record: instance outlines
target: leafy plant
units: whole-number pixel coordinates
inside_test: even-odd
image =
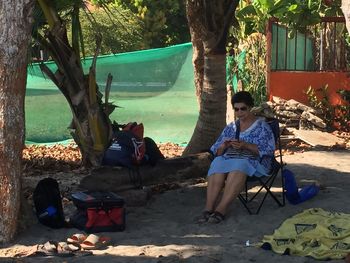
[[[341,89],[336,92],[341,96],[345,103],[344,105],[337,105],[336,108],[336,120],[342,128],[342,130],[346,131],[350,131],[350,91],[348,90]]]
[[[325,86],[316,90],[310,86],[305,93],[306,93],[309,102],[312,107],[316,109],[319,113],[318,115],[325,121],[329,130],[331,130],[335,128],[344,131],[350,131],[350,95],[349,91],[338,89],[337,93],[341,95],[344,100],[344,105],[332,105],[329,100],[328,85]]]
[[[145,48],[142,36],[144,30],[142,21],[129,10],[114,6],[108,6],[108,9],[97,9],[91,11],[92,15],[87,13],[80,13],[80,19],[81,25],[86,56],[93,56],[96,47],[95,43],[96,35],[101,33],[102,37],[100,54],[106,54],[124,52],[137,50]],[[69,28],[67,32],[70,32]]]
[[[241,40],[241,44],[237,47],[233,47],[235,55],[237,54],[229,65],[228,74],[232,76],[236,76],[237,80],[241,82],[244,90],[249,91],[252,95],[257,105],[266,100],[266,39],[264,35],[260,33],[254,33],[246,38],[245,40]]]
[[[160,1],[148,0],[109,0],[115,3],[115,5],[130,9],[137,17],[143,21],[145,28],[143,36],[144,43],[151,48],[167,46],[186,42],[190,41],[190,37],[185,10],[185,1],[181,0],[164,0]]]
[[[247,0],[241,2],[240,9],[236,15],[238,20],[245,23],[244,28],[244,34],[249,35],[254,32],[264,33],[268,19],[272,17],[276,18],[290,29],[289,34],[291,38],[295,34],[296,30],[302,31],[306,29],[307,26],[319,23],[321,17],[326,16],[337,16],[342,14],[340,9],[341,1],[337,0],[328,1],[322,0],[313,1],[309,0],[308,1],[302,0]]]

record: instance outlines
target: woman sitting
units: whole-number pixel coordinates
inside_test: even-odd
[[[215,157],[208,172],[208,177],[207,196],[205,209],[198,221],[200,223],[208,222],[213,223],[218,223],[224,220],[229,205],[238,195],[244,187],[247,176],[266,176],[270,173],[275,147],[274,135],[268,124],[262,119],[255,116],[250,110],[255,104],[250,92],[242,91],[235,94],[232,98],[231,102],[235,112],[235,116],[238,120],[227,125],[217,140],[211,148],[211,150]],[[224,187],[224,191],[220,200],[218,200],[220,192]]]

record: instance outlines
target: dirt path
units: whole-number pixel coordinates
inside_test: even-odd
[[[68,258],[70,259],[54,258],[50,262],[144,262],[199,262],[203,263],[218,262],[317,262],[310,258],[282,256],[251,246],[246,246],[247,239],[252,243],[260,241],[264,234],[270,234],[287,218],[308,208],[319,207],[326,210],[350,213],[350,201],[349,197],[350,185],[350,151],[312,151],[284,156],[288,168],[294,172],[300,185],[318,181],[323,188],[316,197],[304,203],[295,206],[288,204],[282,208],[277,208],[276,204],[270,199],[267,200],[259,215],[252,216],[248,214],[241,204],[236,200],[232,205],[226,220],[218,225],[199,225],[193,222],[193,218],[201,212],[205,199],[205,183],[192,185],[153,196],[145,207],[127,207],[127,228],[124,232],[104,233],[112,238],[111,246],[104,250],[94,251],[94,256]],[[35,223],[31,228],[22,233],[14,243],[0,250],[0,258],[4,259],[12,256],[21,249],[50,240],[62,241],[72,234],[78,232],[76,229],[68,229],[52,230]],[[20,262],[47,262],[45,258],[25,258]]]

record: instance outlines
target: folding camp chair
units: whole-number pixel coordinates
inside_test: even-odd
[[[276,144],[276,148],[278,153],[274,156],[272,165],[272,169],[269,176],[257,177],[247,177],[245,184],[245,188],[238,196],[239,199],[250,214],[258,214],[263,205],[265,200],[268,195],[272,197],[280,207],[285,205],[285,193],[284,180],[282,175],[284,164],[282,158],[282,150],[280,134],[279,123],[277,119],[271,119],[266,121],[270,126],[273,132]],[[278,181],[282,182],[281,183],[281,189],[282,187],[281,198],[271,191],[272,186]],[[249,187],[253,182],[254,186],[258,185],[258,190],[254,195],[250,197],[248,193]],[[253,200],[257,200],[258,195],[262,196],[262,200],[258,200],[258,207],[254,212],[252,205],[250,204]],[[278,177],[281,180],[277,180]]]

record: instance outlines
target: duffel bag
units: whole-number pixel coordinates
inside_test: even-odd
[[[72,194],[72,200],[77,209],[76,211],[70,219],[70,223],[77,228],[88,233],[107,232],[123,231],[125,228],[125,203],[123,198],[112,192],[92,192],[86,191],[84,192],[77,192]]]

